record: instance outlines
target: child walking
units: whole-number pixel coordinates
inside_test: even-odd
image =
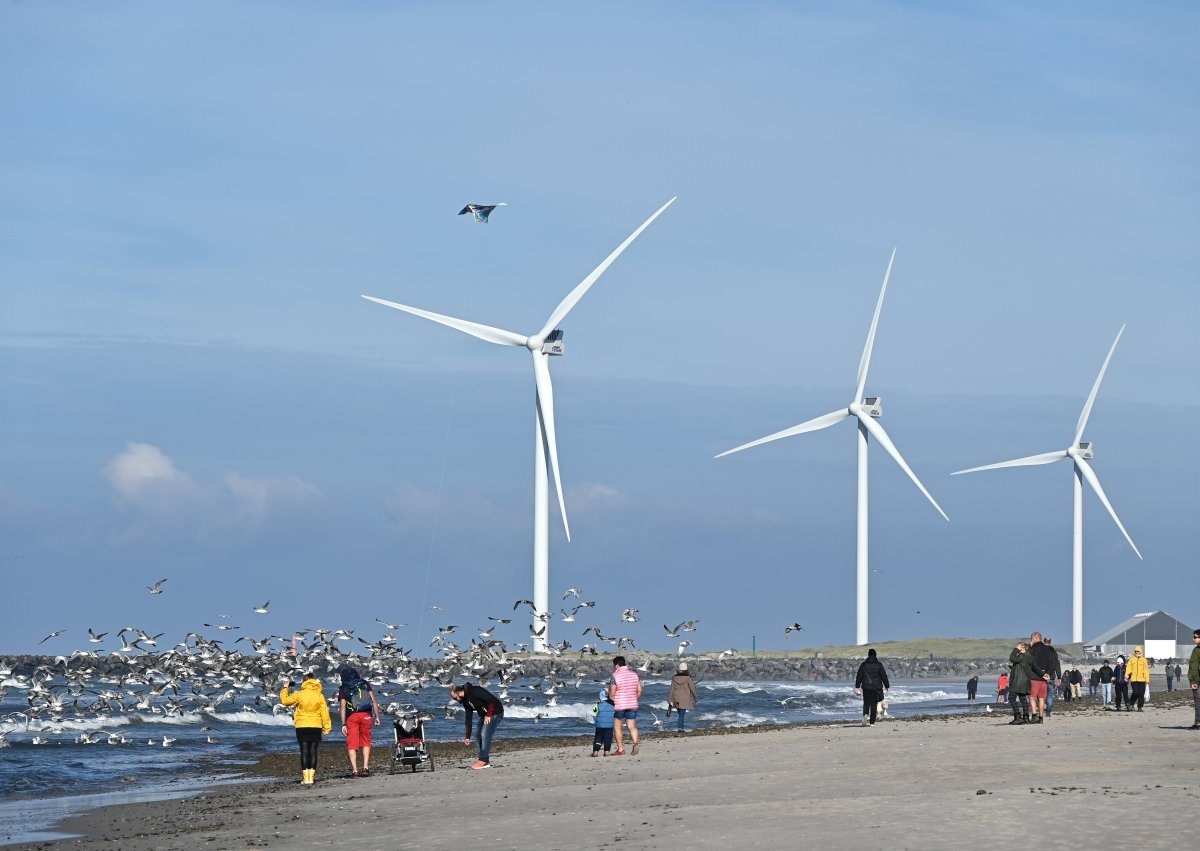
[[[600,689],[598,696],[598,702],[593,710],[596,715],[592,757],[598,757],[602,747],[604,757],[609,756],[613,740],[614,728],[614,715],[615,707],[613,701],[608,697],[606,689]]]

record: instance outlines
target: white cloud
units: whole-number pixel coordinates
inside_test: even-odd
[[[320,490],[297,476],[253,477],[234,471],[224,473],[219,484],[198,482],[185,472],[178,469],[172,459],[156,446],[148,443],[132,442],[104,467],[104,476],[117,495],[128,516],[128,524],[115,536],[122,541],[152,536],[185,535],[206,543],[222,543],[230,538],[251,536],[309,517],[323,503]]]
[[[136,502],[151,493],[190,491],[193,487],[189,477],[177,470],[170,458],[157,447],[148,443],[130,442],[125,451],[112,459],[104,470],[106,478],[119,495],[131,502]]]

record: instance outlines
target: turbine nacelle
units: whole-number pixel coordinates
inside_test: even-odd
[[[524,344],[527,349],[532,352],[540,352],[545,355],[560,356],[564,354],[563,333],[560,329],[556,329],[545,335],[535,335],[527,338]]]
[[[1092,448],[1092,443],[1088,442],[1081,442],[1067,450],[1068,457],[1077,458],[1087,460],[1092,460],[1094,456]]]
[[[850,415],[856,417],[864,415],[877,419],[882,417],[882,410],[881,397],[866,397],[860,402],[855,402],[850,405],[847,410]]]

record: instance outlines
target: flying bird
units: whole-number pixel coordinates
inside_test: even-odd
[[[794,631],[799,631],[803,629],[801,625],[797,623],[793,623],[793,624],[785,627],[785,637],[789,634]]]
[[[638,615],[639,610],[635,608],[625,608],[621,615],[621,620],[627,622],[637,622],[639,619]]]
[[[97,634],[90,628],[88,628],[89,636],[89,643],[101,643],[108,632]]]
[[[579,598],[581,594],[580,590],[576,588],[568,588],[564,593],[562,599],[565,600],[569,597]]]
[[[264,614],[268,614],[269,611],[270,601],[268,600],[260,606],[253,608],[253,613]]]
[[[469,213],[473,215],[475,222],[487,224],[490,214],[498,207],[503,206],[507,206],[507,202],[500,202],[490,205],[468,204],[459,211],[458,215],[463,215]]]
[[[162,587],[168,579],[160,579],[151,586],[146,587],[150,595],[158,595],[162,593]]]
[[[45,642],[62,634],[66,629],[61,629],[52,632],[38,642],[40,644]]]

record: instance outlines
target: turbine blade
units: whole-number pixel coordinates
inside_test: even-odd
[[[851,416],[846,409],[841,409],[778,432],[718,454],[714,458],[719,458],[765,443],[791,436],[823,429],[831,426]]]
[[[677,195],[669,200],[644,222],[628,237],[592,272],[570,292],[554,310],[539,333],[544,338],[559,325],[595,282],[641,233],[652,223],[676,200]]]
[[[859,414],[858,418],[872,435],[926,497],[944,519],[949,520],[947,515],[921,482],[905,461],[881,425],[873,418],[865,414]]]
[[[514,346],[525,346],[527,337],[501,329],[443,315],[371,296],[363,295],[363,298],[398,310],[422,317],[458,330],[494,344]]]
[[[1085,404],[1078,421],[1073,445],[1077,446],[1081,439],[1103,379],[1112,356],[1126,326],[1122,325],[1106,357]]]
[[[860,360],[854,401],[861,402],[864,394],[879,318],[896,252],[894,247],[888,264],[862,356]]]
[[[1143,557],[1118,517],[1112,505],[1106,496],[1094,471],[1084,459],[1075,456],[1075,463],[1123,535],[1139,559]]]
[[[951,475],[958,475],[994,469],[1025,466],[1044,465],[1067,457],[1067,452],[1063,450],[1015,459],[1008,461],[970,468],[953,472]]]
[[[549,356],[538,350],[533,350],[532,354],[537,395],[537,403],[545,437],[550,463],[567,540],[571,540],[557,452],[553,391],[548,362]]]

